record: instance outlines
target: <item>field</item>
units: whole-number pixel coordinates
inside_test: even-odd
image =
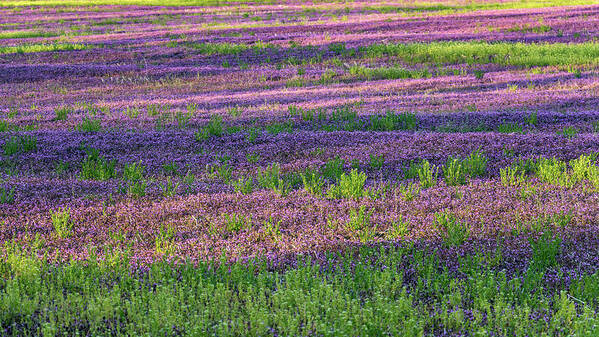
[[[517,0],[361,1],[342,1],[146,0],[6,0],[0,6],[0,336],[599,336],[599,1]]]

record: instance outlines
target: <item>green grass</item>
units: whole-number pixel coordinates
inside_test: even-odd
[[[57,32],[32,31],[30,30],[24,30],[22,31],[8,31],[0,32],[0,39],[12,39],[25,38],[46,37],[53,37],[61,35]]]
[[[519,271],[494,270],[492,265],[503,261],[501,248],[494,253],[457,255],[459,270],[451,272],[435,251],[405,246],[392,248],[364,247],[347,254],[328,253],[329,261],[335,263],[335,268],[321,268],[307,258],[298,258],[295,267],[273,271],[264,260],[227,264],[201,262],[197,265],[156,262],[143,272],[134,273],[129,269],[129,251],[105,246],[103,254],[91,248],[89,262],[72,261],[61,265],[50,264],[22,250],[17,244],[10,242],[4,245],[0,268],[0,332],[16,328],[17,334],[43,336],[83,335],[98,336],[116,335],[131,336],[299,336],[409,336],[438,335],[444,331],[457,335],[546,336],[590,336],[599,333],[597,312],[598,274],[576,276],[571,282],[558,282],[554,288],[545,283],[544,272],[556,265],[561,240],[548,233],[531,241],[531,256],[529,267]],[[168,228],[157,233],[156,245],[165,255],[175,247],[174,237]],[[403,276],[406,268],[412,269],[408,277]],[[360,219],[360,226],[369,221]],[[95,259],[98,253],[106,258]]]
[[[92,48],[92,46],[83,44],[63,43],[59,44],[33,44],[14,46],[0,46],[0,55],[6,54],[21,53],[19,54],[28,53],[42,52],[53,51],[64,51],[83,50]]]
[[[593,42],[574,44],[559,43],[545,44],[534,44],[499,42],[494,43],[474,41],[475,42],[445,42],[397,44],[375,44],[361,48],[365,56],[372,58],[387,57],[395,57],[408,64],[430,63],[435,64],[455,64],[459,63],[476,64],[486,64],[491,63],[495,64],[530,67],[537,66],[599,65],[599,43]]]

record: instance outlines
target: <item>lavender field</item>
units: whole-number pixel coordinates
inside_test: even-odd
[[[7,0],[0,4],[0,336],[599,336],[599,1],[523,0],[352,1],[132,0]]]

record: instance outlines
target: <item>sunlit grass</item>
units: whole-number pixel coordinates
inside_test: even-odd
[[[0,54],[25,53],[30,53],[52,51],[68,51],[90,49],[92,46],[82,44],[63,43],[65,44],[34,44],[14,46],[0,46]]]

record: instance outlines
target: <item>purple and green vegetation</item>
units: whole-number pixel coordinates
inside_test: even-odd
[[[291,1],[197,0],[88,0],[82,1],[6,0],[0,6],[0,336],[599,336],[599,5],[597,1],[523,0],[388,2]]]

